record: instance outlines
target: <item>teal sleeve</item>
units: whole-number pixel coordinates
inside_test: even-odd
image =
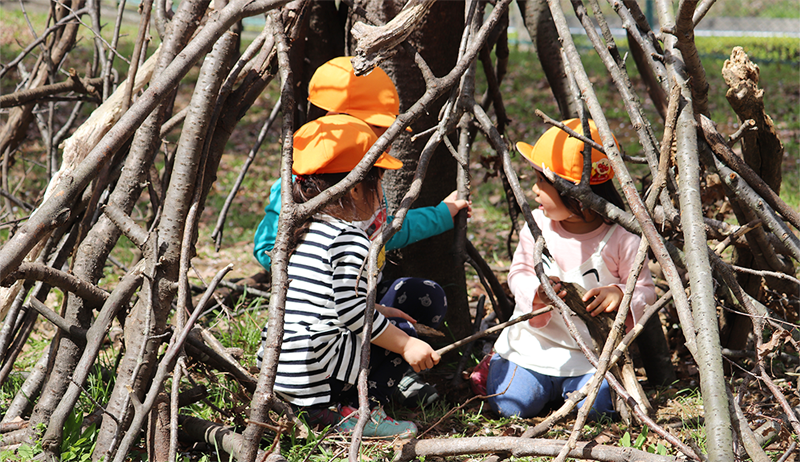
[[[280,178],[271,186],[269,197],[269,201],[265,208],[265,214],[256,231],[254,238],[254,256],[265,269],[270,270],[271,258],[267,253],[273,249],[276,240],[278,223],[281,206],[281,180]]]
[[[409,210],[404,221],[402,228],[387,242],[386,247],[387,251],[398,249],[436,235],[440,234],[453,228],[454,224],[447,205],[443,202],[434,207],[424,207]],[[395,217],[389,216],[390,221]]]

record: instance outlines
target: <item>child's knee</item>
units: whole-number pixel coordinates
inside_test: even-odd
[[[590,412],[588,416],[590,420],[599,420],[602,416],[613,418],[616,416],[616,412],[611,392],[610,391],[608,383],[604,381],[599,390]],[[581,408],[585,402],[585,399],[578,404]]]
[[[528,396],[512,396],[498,395],[488,399],[491,408],[502,417],[510,417],[531,418],[537,416],[542,410],[547,403],[532,399]]]

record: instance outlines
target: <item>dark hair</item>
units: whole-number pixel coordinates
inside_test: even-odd
[[[296,176],[292,185],[292,192],[293,200],[297,203],[304,203],[312,199],[344,179],[349,172],[334,173],[303,175]],[[378,189],[378,183],[383,173],[383,168],[373,167],[359,184],[369,192],[368,196],[377,196],[381,193]],[[338,200],[327,205],[322,211],[329,211],[335,209],[355,211],[358,206],[350,195],[343,195]],[[303,224],[296,229],[290,243],[290,256],[310,227],[310,220],[306,220]]]
[[[621,209],[625,211],[625,205],[614,184],[613,181],[609,180],[599,184],[589,186],[592,192]],[[583,208],[581,202],[575,198],[567,195],[561,192],[556,189],[562,201],[568,210],[578,216],[583,218]],[[543,174],[538,175],[551,185],[554,184]]]

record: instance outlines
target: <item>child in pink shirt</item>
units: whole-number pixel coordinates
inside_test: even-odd
[[[548,130],[534,146],[519,142],[516,147],[534,166],[537,179],[533,189],[539,206],[532,215],[540,229],[552,258],[543,257],[545,272],[554,282],[556,293],[563,297],[559,281],[576,282],[586,288],[587,310],[593,315],[617,310],[622,299],[626,281],[632,269],[640,238],[615,224],[608,223],[601,215],[582,207],[577,200],[560,194],[546,176],[547,171],[575,183],[579,183],[583,166],[583,142],[554,127]],[[536,416],[551,402],[562,400],[589,381],[595,370],[583,354],[557,312],[550,312],[506,328],[495,343],[496,354],[491,359],[486,386],[488,395],[499,394],[488,399],[492,408],[503,416],[516,415],[525,418]],[[549,305],[534,270],[534,239],[527,224],[521,233],[507,280],[517,302],[513,318]],[[590,185],[594,192],[621,208],[625,208],[612,182],[613,172],[605,155],[592,148],[592,170]],[[655,290],[646,264],[638,278],[627,323],[629,328],[640,317],[646,304],[655,302]],[[614,409],[608,385],[604,380],[590,415],[596,418],[599,414],[614,415]],[[591,345],[591,338],[584,323],[575,317],[574,322],[585,341]],[[572,119],[564,123],[577,132],[582,133],[580,119]],[[594,141],[600,140],[594,123],[589,121]]]

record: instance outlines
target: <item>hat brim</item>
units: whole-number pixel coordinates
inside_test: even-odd
[[[395,170],[399,169],[403,167],[403,163],[398,159],[394,157],[387,153],[383,153],[375,162],[374,166],[388,170]]]
[[[540,171],[543,171],[542,167],[534,162],[532,155],[534,148],[534,146],[524,142],[520,141],[515,144],[518,151],[534,168]]]
[[[391,126],[396,119],[396,115],[389,113],[383,113],[366,110],[350,109],[346,111],[343,111],[369,124],[387,128]],[[411,127],[406,127],[406,131],[412,132]]]

